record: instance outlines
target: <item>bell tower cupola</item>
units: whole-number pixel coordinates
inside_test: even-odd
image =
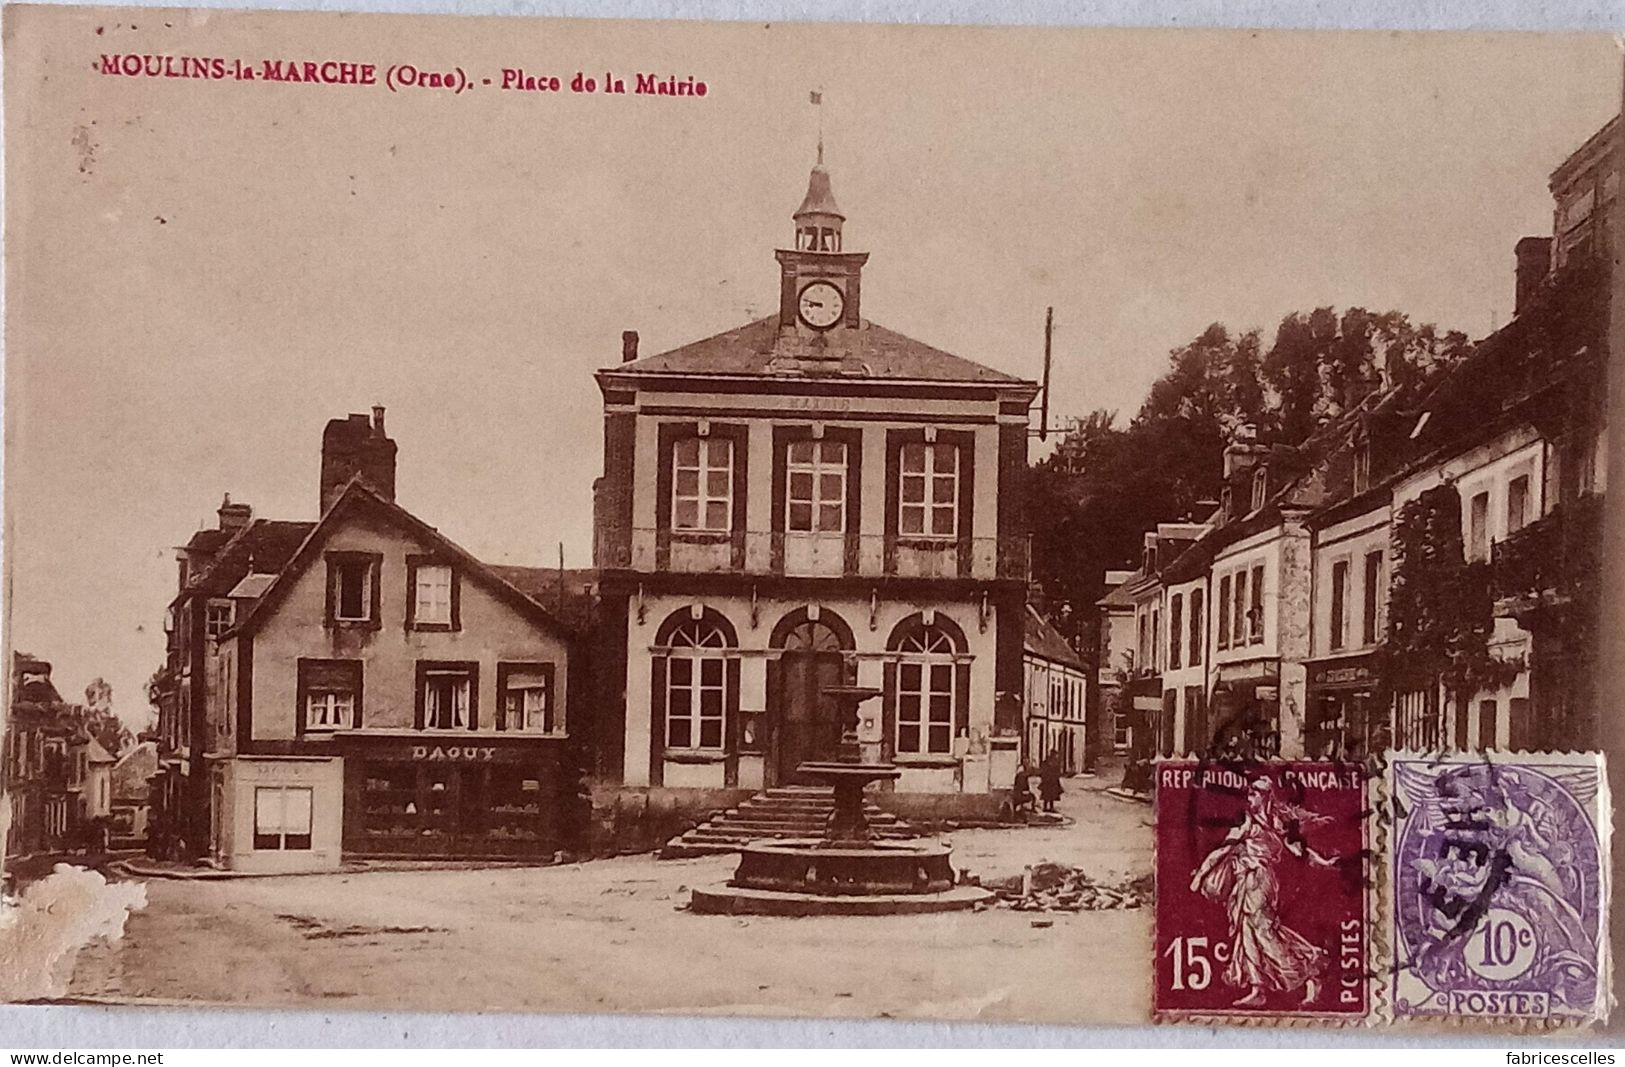
[[[841,251],[842,226],[845,218],[834,199],[828,169],[824,166],[820,144],[818,159],[810,174],[807,192],[800,206],[793,215],[795,223],[795,247],[798,251],[836,253]]]
[[[782,334],[824,347],[840,330],[858,328],[861,271],[869,254],[846,251],[842,232],[846,218],[834,197],[830,174],[823,161],[823,146],[820,138],[817,160],[811,171],[805,196],[794,213],[794,245],[776,252],[781,269],[780,327]]]

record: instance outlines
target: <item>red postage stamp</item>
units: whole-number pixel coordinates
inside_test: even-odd
[[[1159,762],[1156,771],[1156,942],[1154,1007],[1157,1018],[1311,1018],[1349,1022],[1363,1021],[1371,1011],[1372,926],[1367,774],[1359,765],[1323,762],[1222,763],[1190,760]]]

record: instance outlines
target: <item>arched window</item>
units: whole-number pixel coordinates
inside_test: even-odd
[[[954,735],[966,712],[968,664],[960,663],[956,655],[964,650],[964,639],[958,628],[940,618],[928,625],[918,615],[900,624],[890,643],[892,652],[897,656],[892,697],[895,725],[895,752],[900,755],[944,755],[952,753]]]
[[[726,654],[736,644],[732,630],[720,615],[708,610],[697,620],[685,614],[674,626],[669,619],[656,642],[665,646],[664,693],[665,721],[665,746],[674,749],[723,749],[727,712],[731,704],[730,689],[737,686],[737,673]]]

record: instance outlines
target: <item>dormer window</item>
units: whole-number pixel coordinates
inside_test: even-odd
[[[235,620],[235,603],[228,599],[210,600],[206,608],[205,630],[208,638],[217,639],[232,627]]]
[[[1370,444],[1366,441],[1362,441],[1356,444],[1354,452],[1353,477],[1353,490],[1355,494],[1365,493],[1370,487]]]
[[[1251,500],[1251,510],[1257,510],[1263,507],[1268,498],[1268,481],[1267,468],[1261,467],[1254,472],[1252,483]]]

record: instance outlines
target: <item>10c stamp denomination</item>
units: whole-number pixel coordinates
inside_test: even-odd
[[[1164,761],[1156,768],[1156,944],[1154,1008],[1158,1020],[1187,1018],[1364,1020],[1372,1008],[1370,836],[1367,774],[1360,765],[1314,761],[1246,763]]]
[[[1501,754],[1439,756],[1395,755],[1389,769],[1395,824],[1390,838],[1394,964],[1392,1006],[1396,1018],[1499,1018],[1557,1023],[1588,1022],[1606,1016],[1609,807],[1602,757],[1597,754]]]

